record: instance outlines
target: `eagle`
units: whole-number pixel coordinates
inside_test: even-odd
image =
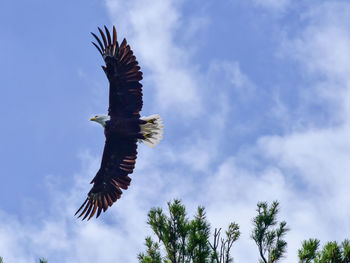
[[[112,38],[107,26],[104,26],[105,32],[98,27],[101,39],[95,34],[91,32],[98,44],[92,42],[99,52],[104,60],[105,64],[102,68],[106,75],[109,82],[109,100],[108,115],[97,115],[89,119],[102,125],[104,129],[105,139],[105,144],[101,164],[97,173],[90,183],[93,185],[81,207],[76,211],[75,216],[80,212],[78,218],[83,216],[82,220],[86,219],[90,220],[96,212],[96,218],[100,216],[102,209],[104,212],[115,202],[122,196],[122,190],[128,189],[131,181],[129,174],[132,174],[135,167],[137,155],[137,146],[138,142],[144,143],[152,148],[160,142],[163,132],[162,118],[157,114],[146,117],[140,117],[140,113],[143,105],[142,95],[142,74],[138,62],[125,38],[123,40],[119,46],[117,39],[117,32],[115,26],[113,26]]]

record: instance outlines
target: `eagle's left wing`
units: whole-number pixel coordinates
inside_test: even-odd
[[[93,43],[100,53],[107,65],[102,67],[107,76],[110,85],[109,90],[109,106],[108,113],[111,117],[124,118],[140,118],[139,112],[141,111],[143,105],[142,96],[142,84],[138,81],[142,80],[142,72],[140,71],[140,67],[130,47],[127,43],[125,37],[119,47],[117,39],[117,33],[115,28],[113,25],[113,34],[112,38],[106,26],[105,29],[106,34],[99,28],[98,28],[101,35],[102,41],[93,33],[92,34],[100,45]]]

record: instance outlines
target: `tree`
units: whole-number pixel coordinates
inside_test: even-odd
[[[319,250],[320,241],[316,239],[309,239],[302,242],[302,248],[298,250],[299,262],[302,263],[350,263],[350,242],[347,238],[342,242],[340,247],[336,241],[329,242],[324,246],[322,250]]]
[[[239,226],[232,222],[226,232],[226,238],[220,238],[220,230],[215,229],[213,245],[209,242],[210,234],[210,225],[206,218],[205,209],[202,207],[198,207],[195,217],[191,221],[187,218],[185,206],[178,199],[172,202],[168,202],[168,211],[169,215],[166,215],[161,208],[154,208],[149,211],[147,223],[150,225],[153,231],[158,238],[160,243],[153,241],[151,237],[146,237],[145,243],[147,248],[146,253],[140,253],[138,256],[139,262],[144,263],[210,263],[229,263],[233,260],[230,254],[230,250],[233,244],[240,236]],[[166,256],[161,256],[161,243],[164,248]]]
[[[232,257],[230,255],[230,250],[234,242],[239,238],[240,234],[239,228],[238,224],[234,223],[231,223],[228,228],[229,229],[225,232],[226,234],[226,239],[220,238],[220,234],[221,228],[219,230],[215,229],[214,235],[214,239],[213,246],[211,243],[210,245],[213,251],[211,257],[211,263],[221,263],[223,262],[228,263],[233,261]],[[220,250],[218,250],[219,244],[220,242]]]
[[[253,220],[254,228],[250,237],[254,240],[258,247],[260,256],[261,257],[260,262],[265,263],[271,263],[278,262],[284,255],[286,251],[287,243],[284,239],[285,234],[290,230],[286,225],[285,220],[280,223],[278,228],[274,229],[277,224],[277,215],[279,211],[279,203],[275,200],[269,208],[267,202],[261,202],[257,204],[257,210],[258,214]]]

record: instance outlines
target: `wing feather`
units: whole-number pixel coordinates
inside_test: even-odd
[[[112,46],[111,41],[111,36],[109,31],[107,27],[105,25],[104,27],[107,35],[108,45],[109,47]]]
[[[99,53],[103,56],[103,54],[102,50],[98,47],[96,43],[92,42],[93,45],[98,49]]]
[[[98,42],[100,46],[102,51],[104,51],[104,47],[100,39],[92,32],[91,33],[97,41]]]
[[[98,218],[102,211],[103,208],[104,210],[104,206],[99,206],[98,209],[96,216],[96,218]]]
[[[89,215],[92,208],[94,204],[91,202],[89,205],[88,211],[87,209],[85,216],[81,219],[83,220],[86,219]]]
[[[83,215],[88,208],[91,208],[89,207],[93,204],[89,201],[86,205],[84,209],[80,215],[77,217],[79,218]]]
[[[104,33],[101,28],[98,27],[98,29],[103,40],[104,46],[104,50],[106,50],[108,46],[107,43],[106,37]]]
[[[102,207],[98,204],[98,200],[95,200],[93,207],[93,209],[88,219],[89,220],[92,218],[96,211],[98,207]]]
[[[76,211],[75,215],[77,215],[84,206],[88,200],[88,198],[86,198],[86,199],[79,209]]]
[[[117,43],[117,34],[115,26],[113,26],[113,50],[112,55],[115,56],[115,54]]]

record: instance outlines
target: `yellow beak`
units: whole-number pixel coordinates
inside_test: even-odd
[[[90,117],[90,121],[95,121],[95,117],[92,117],[91,119]]]

